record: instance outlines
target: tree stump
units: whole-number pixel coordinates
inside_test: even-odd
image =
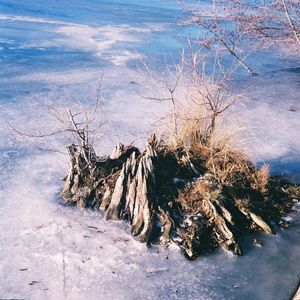
[[[105,209],[106,220],[127,220],[131,225],[132,234],[140,241],[148,244],[160,242],[166,245],[173,242],[182,247],[187,258],[192,259],[203,253],[211,251],[220,246],[237,255],[241,255],[242,251],[236,239],[239,235],[256,230],[260,230],[270,234],[274,232],[270,224],[271,219],[279,221],[281,216],[286,214],[290,210],[292,200],[289,194],[283,192],[283,190],[270,185],[268,195],[248,187],[221,185],[208,171],[201,167],[205,158],[200,157],[191,161],[189,153],[183,149],[171,150],[163,143],[157,141],[155,135],[151,135],[146,144],[145,150],[141,152],[132,145],[126,146],[119,143],[110,156],[98,158],[90,144],[84,147],[72,145],[68,147],[70,159],[70,166],[64,189],[61,195],[67,204],[75,204],[81,208],[88,207]],[[280,190],[281,198],[277,198]]]

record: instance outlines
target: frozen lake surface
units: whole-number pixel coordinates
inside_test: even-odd
[[[288,230],[277,229],[277,236],[254,235],[263,241],[263,248],[255,248],[251,243],[251,236],[241,241],[245,253],[244,257],[235,257],[220,250],[191,262],[185,259],[177,248],[164,249],[156,246],[149,249],[132,238],[128,227],[122,222],[106,222],[101,213],[62,207],[58,202],[62,183],[61,179],[67,168],[68,157],[60,154],[40,152],[28,147],[21,138],[16,138],[1,128],[0,135],[0,298],[7,299],[245,299],[288,299],[300,278],[300,214],[292,213],[293,222]],[[87,102],[93,99],[100,74],[104,73],[104,100],[111,129],[96,150],[102,153],[109,153],[118,140],[124,143],[136,141],[139,146],[153,128],[152,124],[167,108],[158,103],[146,102],[138,97],[132,89],[132,80],[125,67],[133,68],[141,58],[157,69],[167,60],[176,58],[185,44],[188,29],[176,24],[183,17],[175,1],[167,0],[140,1],[66,0],[55,1],[23,0],[0,1],[0,123],[11,122],[23,130],[50,127],[51,123],[40,110],[41,100],[47,99],[54,100],[65,96]],[[259,163],[270,162],[274,173],[283,173],[300,182],[300,69],[295,68],[295,61],[282,59],[270,54],[264,57],[254,53],[249,59],[257,65],[258,77],[255,81],[247,105],[233,117],[249,128],[246,152]],[[250,79],[241,73],[240,82]]]

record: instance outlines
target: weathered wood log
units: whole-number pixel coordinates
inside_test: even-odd
[[[88,199],[93,191],[92,187],[88,187],[87,180],[90,180],[93,185],[96,179],[97,175],[96,159],[97,160],[94,150],[90,147],[83,147],[79,150],[75,145],[70,145],[68,148],[70,159],[70,168],[66,180],[65,187],[62,193],[62,196],[66,201],[68,203],[76,202],[78,207],[85,207]]]
[[[107,210],[106,215],[106,219],[116,219],[127,218],[130,220],[132,227],[132,234],[138,237],[143,242],[150,242],[151,231],[154,226],[155,216],[155,212],[157,206],[156,183],[154,169],[155,160],[157,157],[154,141],[149,139],[146,146],[146,151],[137,157],[134,151],[124,164],[115,186],[111,202]]]
[[[133,153],[139,153],[138,149],[130,145],[130,146],[125,147],[121,144],[118,145],[110,157],[99,158],[95,155],[95,151],[91,146],[77,147],[71,144],[68,148],[70,159],[70,165],[64,189],[61,195],[67,204],[77,203],[77,207],[83,208],[88,206],[97,207],[105,207],[110,203],[113,189],[112,188],[115,184],[115,178],[129,156]],[[112,184],[108,183],[112,180]]]

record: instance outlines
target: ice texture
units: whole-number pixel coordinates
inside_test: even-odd
[[[292,225],[286,230],[276,228],[277,236],[258,234],[240,240],[245,256],[236,257],[219,249],[192,262],[187,261],[175,245],[166,249],[161,246],[146,247],[131,236],[129,226],[123,222],[107,222],[101,212],[64,207],[58,201],[63,184],[61,180],[67,169],[68,157],[59,153],[37,151],[21,138],[1,129],[0,140],[0,299],[166,299],[287,299],[295,288],[300,275],[300,213],[291,213]],[[183,17],[175,1],[168,0],[142,1],[106,1],[76,0],[72,1],[6,0],[0,2],[0,121],[4,126],[6,120],[25,130],[56,126],[40,108],[41,99],[57,99],[63,95],[89,103],[93,98],[100,73],[104,72],[104,100],[111,131],[95,146],[98,153],[109,153],[117,142],[129,143],[135,141],[140,147],[149,133],[154,129],[153,122],[166,111],[168,105],[141,100],[132,88],[132,81],[125,67],[133,67],[142,57],[158,69],[164,64],[165,57],[171,61],[180,54],[188,30],[177,25],[177,21]],[[285,60],[271,53],[255,54],[249,59],[255,61],[260,75],[253,84],[248,101],[230,114],[231,120],[247,127],[246,143],[242,145],[248,154],[259,163],[271,162],[273,173],[283,173],[300,182],[300,138],[299,70],[291,59]],[[255,247],[251,242],[255,238],[262,241],[263,248]],[[59,139],[54,146],[63,148],[68,141]],[[238,84],[250,79],[240,73]]]

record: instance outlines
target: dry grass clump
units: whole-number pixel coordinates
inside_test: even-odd
[[[266,187],[269,177],[269,165],[264,165],[259,169],[248,159],[245,153],[233,147],[235,137],[236,129],[229,133],[230,129],[224,132],[224,127],[219,128],[216,124],[212,132],[208,131],[210,120],[190,116],[190,119],[179,120],[177,134],[164,134],[169,138],[163,139],[169,150],[177,155],[184,153],[181,157],[182,161],[188,160],[190,164],[194,166],[196,174],[204,170],[209,173],[211,177],[221,185],[238,185],[246,187],[252,187],[262,192],[266,192]]]

